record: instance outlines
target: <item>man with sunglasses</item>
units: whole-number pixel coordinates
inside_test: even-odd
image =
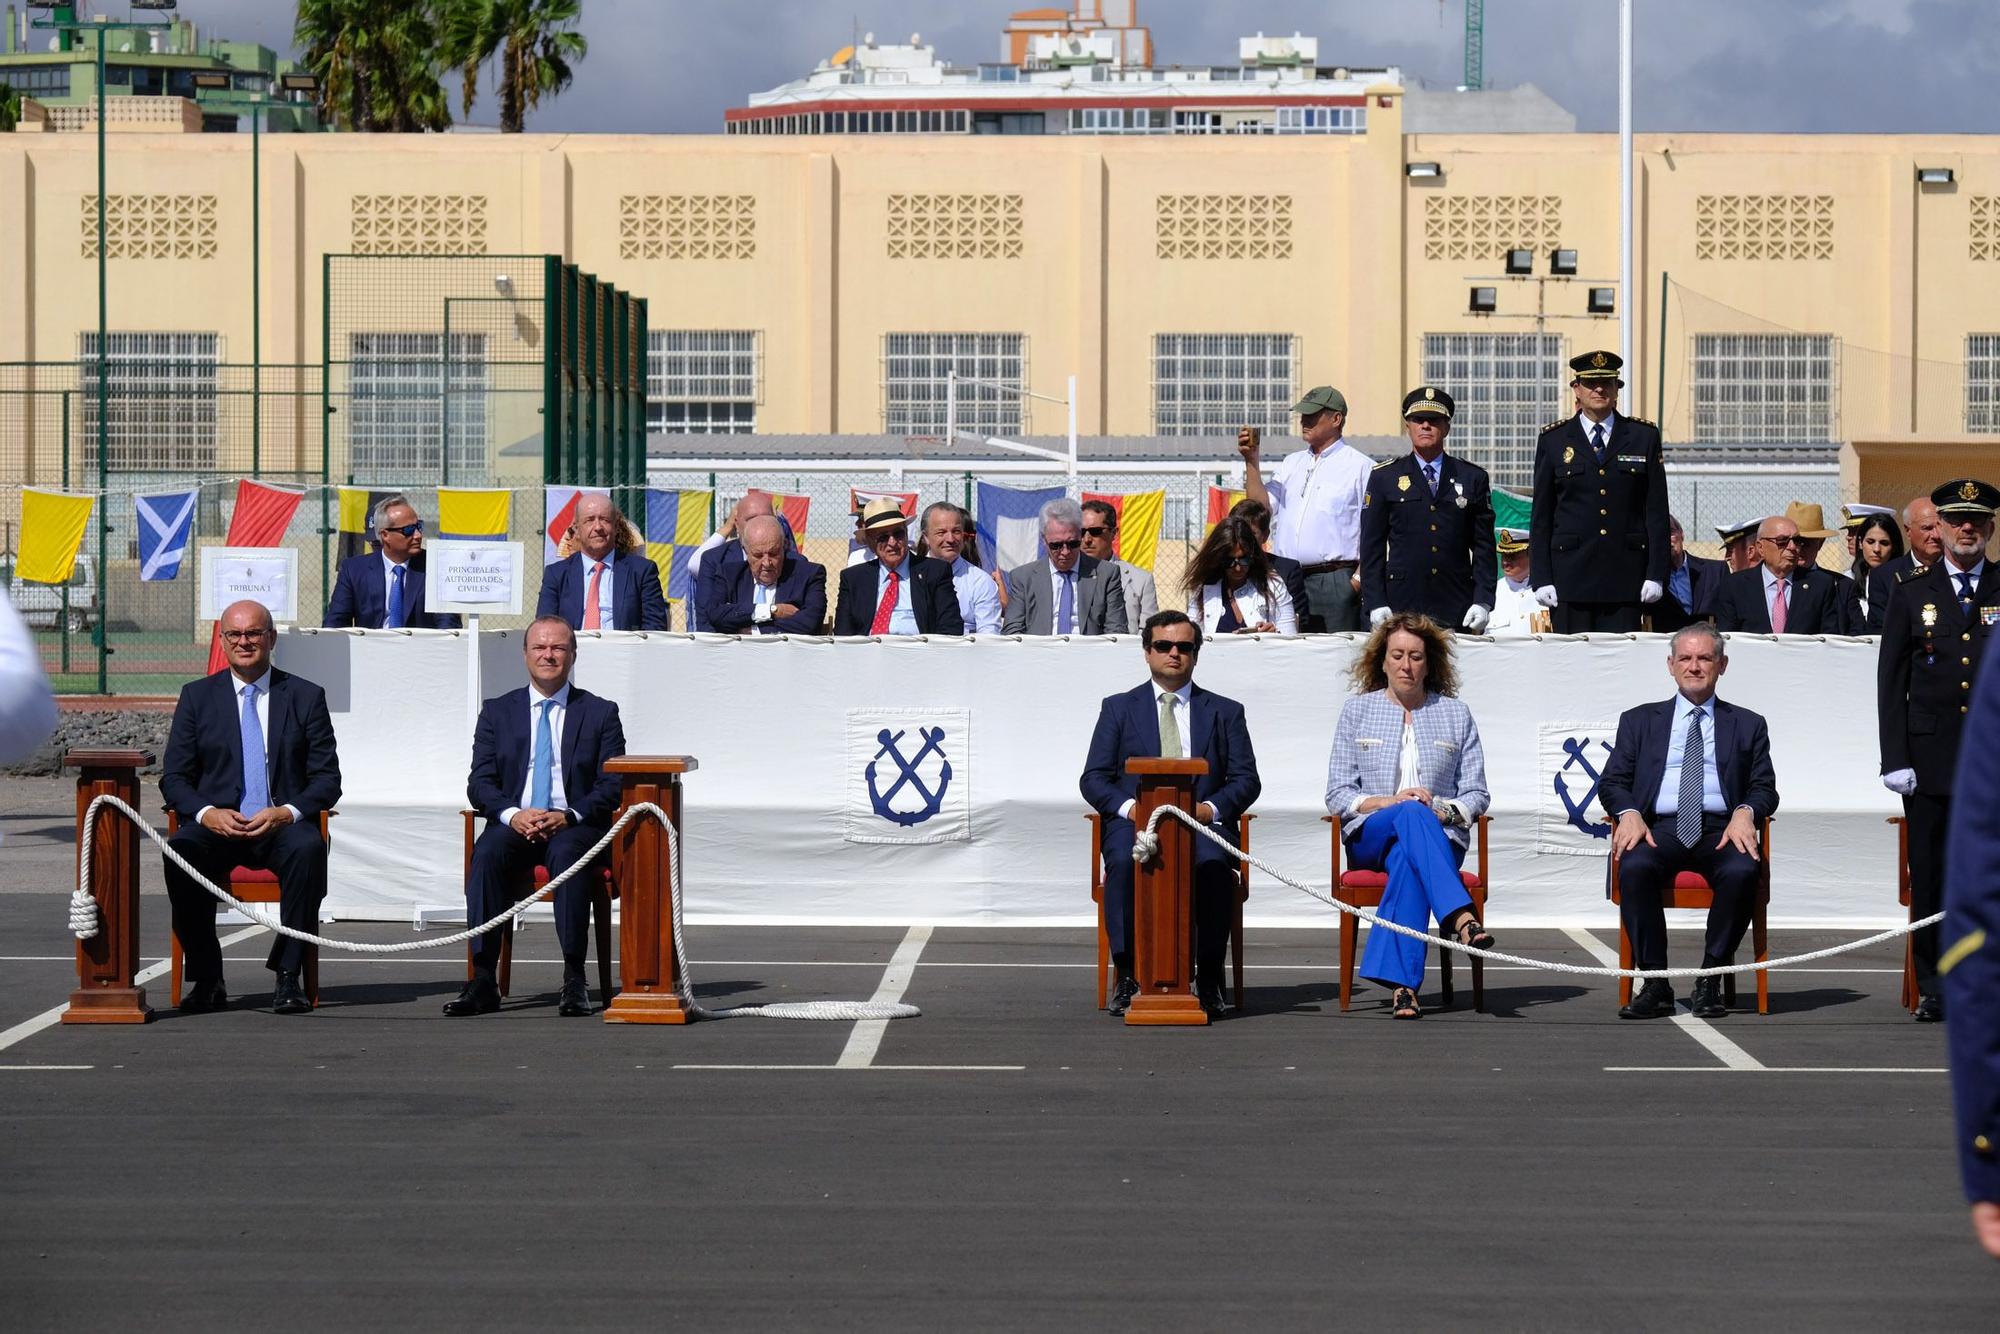
[[[1115,557],[1120,521],[1118,511],[1105,500],[1085,500],[1081,506],[1083,525],[1081,532],[1083,555],[1116,568],[1128,625],[1141,623],[1158,610],[1155,581],[1151,573]]]
[[[425,612],[425,570],[422,521],[406,495],[396,494],[379,501],[372,513],[376,550],[343,561],[322,623],[325,627],[457,629],[461,622],[455,614]]]
[[[1756,545],[1761,564],[1726,576],[1718,588],[1713,606],[1716,627],[1721,631],[1766,634],[1860,634],[1858,605],[1839,574],[1802,563],[1799,525],[1785,516],[1770,516],[1758,526]]]
[[[1094,635],[1127,633],[1129,628],[1120,580],[1114,567],[1082,554],[1083,513],[1077,502],[1061,496],[1046,503],[1040,511],[1040,531],[1048,559],[1017,567],[1007,573],[1008,589],[1003,626],[1004,633],[1039,635]]]
[[[909,551],[908,518],[896,501],[887,498],[869,502],[863,509],[857,532],[873,554],[870,559],[842,570],[834,626],[835,635],[962,635],[965,631],[950,564],[937,558],[915,558]]]
[[[1104,914],[1117,980],[1108,1008],[1113,1017],[1124,1015],[1139,989],[1133,971],[1134,823],[1138,781],[1124,772],[1131,758],[1199,758],[1207,761],[1208,771],[1195,781],[1196,816],[1227,838],[1262,790],[1242,704],[1194,685],[1192,679],[1202,640],[1201,630],[1182,612],[1168,609],[1146,619],[1142,641],[1150,681],[1102,702],[1079,789],[1103,820]],[[1236,862],[1208,839],[1195,838],[1195,994],[1210,1019],[1223,1014],[1223,967],[1232,915]]]

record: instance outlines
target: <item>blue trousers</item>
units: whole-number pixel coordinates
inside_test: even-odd
[[[1355,870],[1387,872],[1387,883],[1377,915],[1389,921],[1418,930],[1426,929],[1433,918],[1440,923],[1473,903],[1458,874],[1466,850],[1448,838],[1431,809],[1417,802],[1401,802],[1370,814],[1347,847],[1350,865]],[[1386,985],[1419,988],[1423,976],[1427,947],[1423,942],[1383,929],[1370,929],[1359,971],[1364,978]]]

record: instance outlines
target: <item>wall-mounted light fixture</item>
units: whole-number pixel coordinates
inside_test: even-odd
[[[1493,314],[1497,308],[1497,288],[1475,286],[1470,289],[1468,309],[1470,313],[1481,314]]]
[[[1550,273],[1560,276],[1575,276],[1577,272],[1577,252],[1573,249],[1556,249],[1551,252]]]
[[[1616,289],[1611,287],[1591,287],[1588,293],[1587,314],[1608,316],[1615,313],[1616,305]]]
[[[1405,175],[1410,178],[1442,178],[1444,174],[1441,163],[1433,161],[1405,163]]]
[[[1929,186],[1952,185],[1955,181],[1955,170],[1948,167],[1917,167],[1916,176],[1919,185]]]

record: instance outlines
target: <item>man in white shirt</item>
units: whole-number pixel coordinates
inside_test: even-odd
[[[1128,625],[1141,625],[1158,610],[1155,582],[1151,573],[1115,556],[1120,520],[1117,510],[1103,500],[1086,500],[1082,504],[1083,525],[1081,531],[1083,555],[1117,568]]]
[[[1496,584],[1493,611],[1486,632],[1495,637],[1524,637],[1537,633],[1547,633],[1550,627],[1548,614],[1534,598],[1529,577],[1529,534],[1525,529],[1502,528],[1497,530],[1496,541],[1502,572]]]
[[[974,526],[970,514],[961,507],[945,500],[931,504],[923,511],[921,535],[914,555],[950,562],[965,634],[995,634],[1001,631],[1002,611],[998,588],[993,576],[967,558],[965,552],[973,540]]]
[[[1267,481],[1261,470],[1259,431],[1246,426],[1238,431],[1238,449],[1245,462],[1245,495],[1266,504],[1272,512],[1272,550],[1301,563],[1308,604],[1299,609],[1301,630],[1333,632],[1360,629],[1360,516],[1374,460],[1342,441],[1347,405],[1342,392],[1328,385],[1310,390],[1290,411],[1300,416],[1299,434],[1308,447],[1286,456]]]

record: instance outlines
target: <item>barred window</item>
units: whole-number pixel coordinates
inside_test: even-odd
[[[1692,383],[1696,441],[1706,443],[1822,443],[1835,440],[1835,338],[1822,334],[1696,334],[1694,340]]]
[[[1423,342],[1423,382],[1451,393],[1456,405],[1450,436],[1451,451],[1488,470],[1493,484],[1524,491],[1532,486],[1535,445],[1542,427],[1564,413],[1568,378],[1561,335],[1546,333],[1450,333],[1425,335]]]
[[[653,330],[649,332],[648,367],[648,431],[656,433],[754,433],[760,385],[761,339],[755,330]]]
[[[1238,427],[1247,425],[1281,433],[1291,431],[1289,408],[1298,394],[1296,339],[1292,334],[1182,334],[1156,334],[1153,361],[1154,431],[1161,436],[1232,435]]]
[[[1969,433],[2000,433],[2000,334],[1969,334],[1966,341],[1965,384],[1965,430]]]
[[[884,432],[893,435],[942,435],[946,432],[948,375],[956,372],[955,429],[1005,437],[1020,436],[1024,428],[1025,334],[1015,333],[890,333],[883,338]]]
[[[217,333],[167,332],[109,333],[104,359],[106,398],[105,422],[107,467],[115,471],[213,471],[217,465],[219,367],[223,350]],[[99,342],[96,331],[79,333],[77,432],[86,468],[97,467]]]
[[[450,439],[449,480],[455,483],[484,480],[489,471],[488,374],[486,334],[473,332],[451,334],[449,365],[441,354],[441,333],[355,333],[350,335],[348,428],[351,466],[355,481],[415,485],[446,480],[441,443],[448,425]]]

